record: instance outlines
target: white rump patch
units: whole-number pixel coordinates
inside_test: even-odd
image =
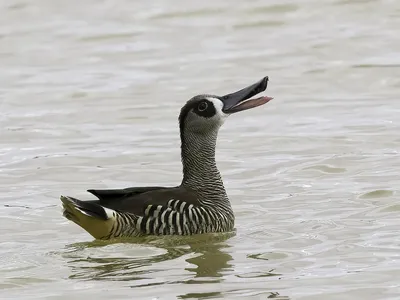
[[[114,210],[110,209],[107,208],[102,206],[102,207],[106,213],[108,219],[110,219],[115,218],[116,214],[116,212]]]

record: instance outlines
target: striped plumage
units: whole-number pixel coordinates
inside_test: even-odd
[[[234,214],[215,160],[215,153],[217,137],[219,129],[228,115],[243,110],[267,103],[272,98],[264,97],[253,99],[248,99],[267,88],[268,77],[266,77],[257,83],[237,92],[220,97],[211,95],[202,95],[196,96],[189,100],[181,110],[179,119],[181,138],[181,156],[183,168],[183,177],[181,185],[174,187],[136,187],[124,189],[104,190],[87,190],[99,199],[85,202],[68,196],[61,196],[64,210],[63,215],[80,226],[97,239],[108,239],[120,237],[129,237],[145,235],[188,235],[212,232],[226,232],[234,230]]]
[[[168,201],[167,206],[159,205],[149,205],[146,209],[143,216],[138,217],[131,214],[117,213],[117,220],[111,229],[109,234],[103,238],[107,239],[113,237],[145,235],[186,235],[199,234],[209,232],[223,232],[233,230],[234,224],[234,218],[233,213],[227,213],[202,206],[195,206],[186,202],[172,199]]]

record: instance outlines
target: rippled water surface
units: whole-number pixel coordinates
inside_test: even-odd
[[[0,299],[146,299],[400,299],[400,203],[399,199],[400,173],[400,2],[393,0],[210,1],[95,1],[5,0],[0,2],[0,170]],[[181,172],[177,119],[180,108],[186,100],[198,93],[226,94],[256,81],[266,75],[271,78],[267,94],[276,98],[265,106],[231,116],[220,131],[216,157],[237,217],[237,234],[169,239],[109,242],[96,242],[80,228],[62,217],[58,195],[63,194],[89,199],[87,188],[116,188],[145,185],[173,185],[180,182]]]

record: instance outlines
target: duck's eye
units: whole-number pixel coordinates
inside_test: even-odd
[[[206,110],[208,106],[207,102],[203,101],[201,102],[200,102],[198,106],[198,110],[201,112]]]

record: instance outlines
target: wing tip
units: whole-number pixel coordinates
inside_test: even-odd
[[[101,198],[98,192],[98,190],[94,189],[88,189],[87,192],[88,192],[95,196],[96,197],[100,200],[101,200]]]

